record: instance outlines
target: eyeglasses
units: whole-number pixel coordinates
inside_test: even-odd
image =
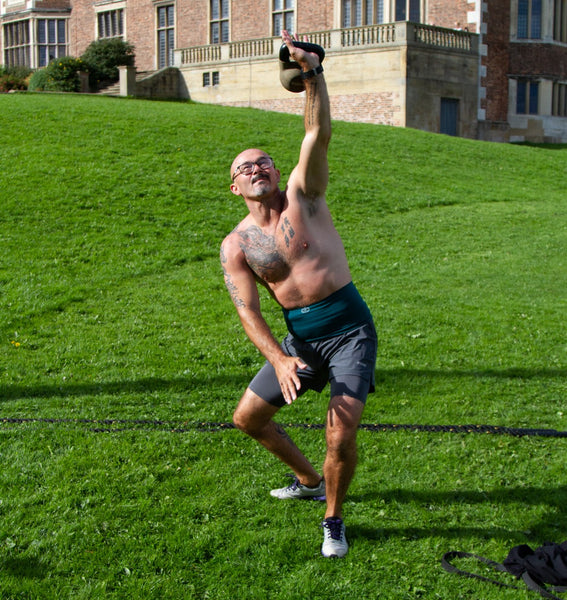
[[[232,177],[233,182],[237,176],[241,174],[245,175],[249,175],[253,173],[255,166],[257,166],[262,170],[267,170],[273,167],[274,165],[273,159],[271,157],[263,156],[254,162],[248,161],[241,164],[236,168]]]

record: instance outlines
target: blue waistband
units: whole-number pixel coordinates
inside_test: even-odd
[[[289,332],[295,337],[305,341],[313,341],[332,337],[352,330],[372,321],[370,310],[360,295],[354,284],[351,282],[326,298],[309,306],[290,310],[282,309]]]

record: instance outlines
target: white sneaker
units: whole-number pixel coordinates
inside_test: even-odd
[[[325,496],[325,483],[323,479],[316,487],[309,487],[304,485],[299,482],[298,478],[295,478],[294,482],[290,485],[283,488],[271,490],[270,495],[280,499],[300,499],[315,498],[319,499]]]
[[[324,520],[321,525],[324,530],[324,540],[321,548],[321,552],[324,557],[331,558],[342,558],[348,553],[348,545],[345,534],[345,527],[342,519],[335,517],[331,517]]]

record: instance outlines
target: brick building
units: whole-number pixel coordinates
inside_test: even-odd
[[[326,48],[325,65],[333,115],[336,119],[381,123],[495,141],[567,142],[567,0],[19,0],[0,0],[0,59],[3,65],[45,66],[51,59],[66,55],[79,56],[93,39],[120,36],[135,45],[137,71],[151,72],[168,67],[178,67],[180,76],[179,93],[198,101],[300,113],[302,109],[302,94],[291,94],[280,87],[276,63],[281,28],[308,34]]]

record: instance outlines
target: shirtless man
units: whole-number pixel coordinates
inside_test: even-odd
[[[327,151],[331,135],[329,98],[318,55],[295,47],[289,33],[284,31],[282,36],[291,56],[302,68],[306,91],[305,134],[298,161],[283,191],[279,189],[280,173],[269,155],[258,149],[247,149],[238,155],[231,165],[232,193],[244,199],[250,212],[222,243],[221,256],[225,282],[246,333],[267,361],[245,391],[234,413],[235,426],[255,439],[293,470],[297,479],[290,486],[272,491],[271,495],[281,499],[326,496],[326,511],[323,526],[324,539],[321,551],[325,557],[343,557],[348,550],[341,508],[357,462],[356,436],[367,395],[373,389],[376,354],[376,335],[370,312],[353,284],[343,245],[333,222],[324,196],[329,177]],[[321,476],[281,427],[272,420],[279,408],[293,402],[308,389],[322,390],[328,381],[332,387],[326,420],[326,455]],[[290,333],[280,345],[262,316],[257,285],[264,285],[282,309]]]

